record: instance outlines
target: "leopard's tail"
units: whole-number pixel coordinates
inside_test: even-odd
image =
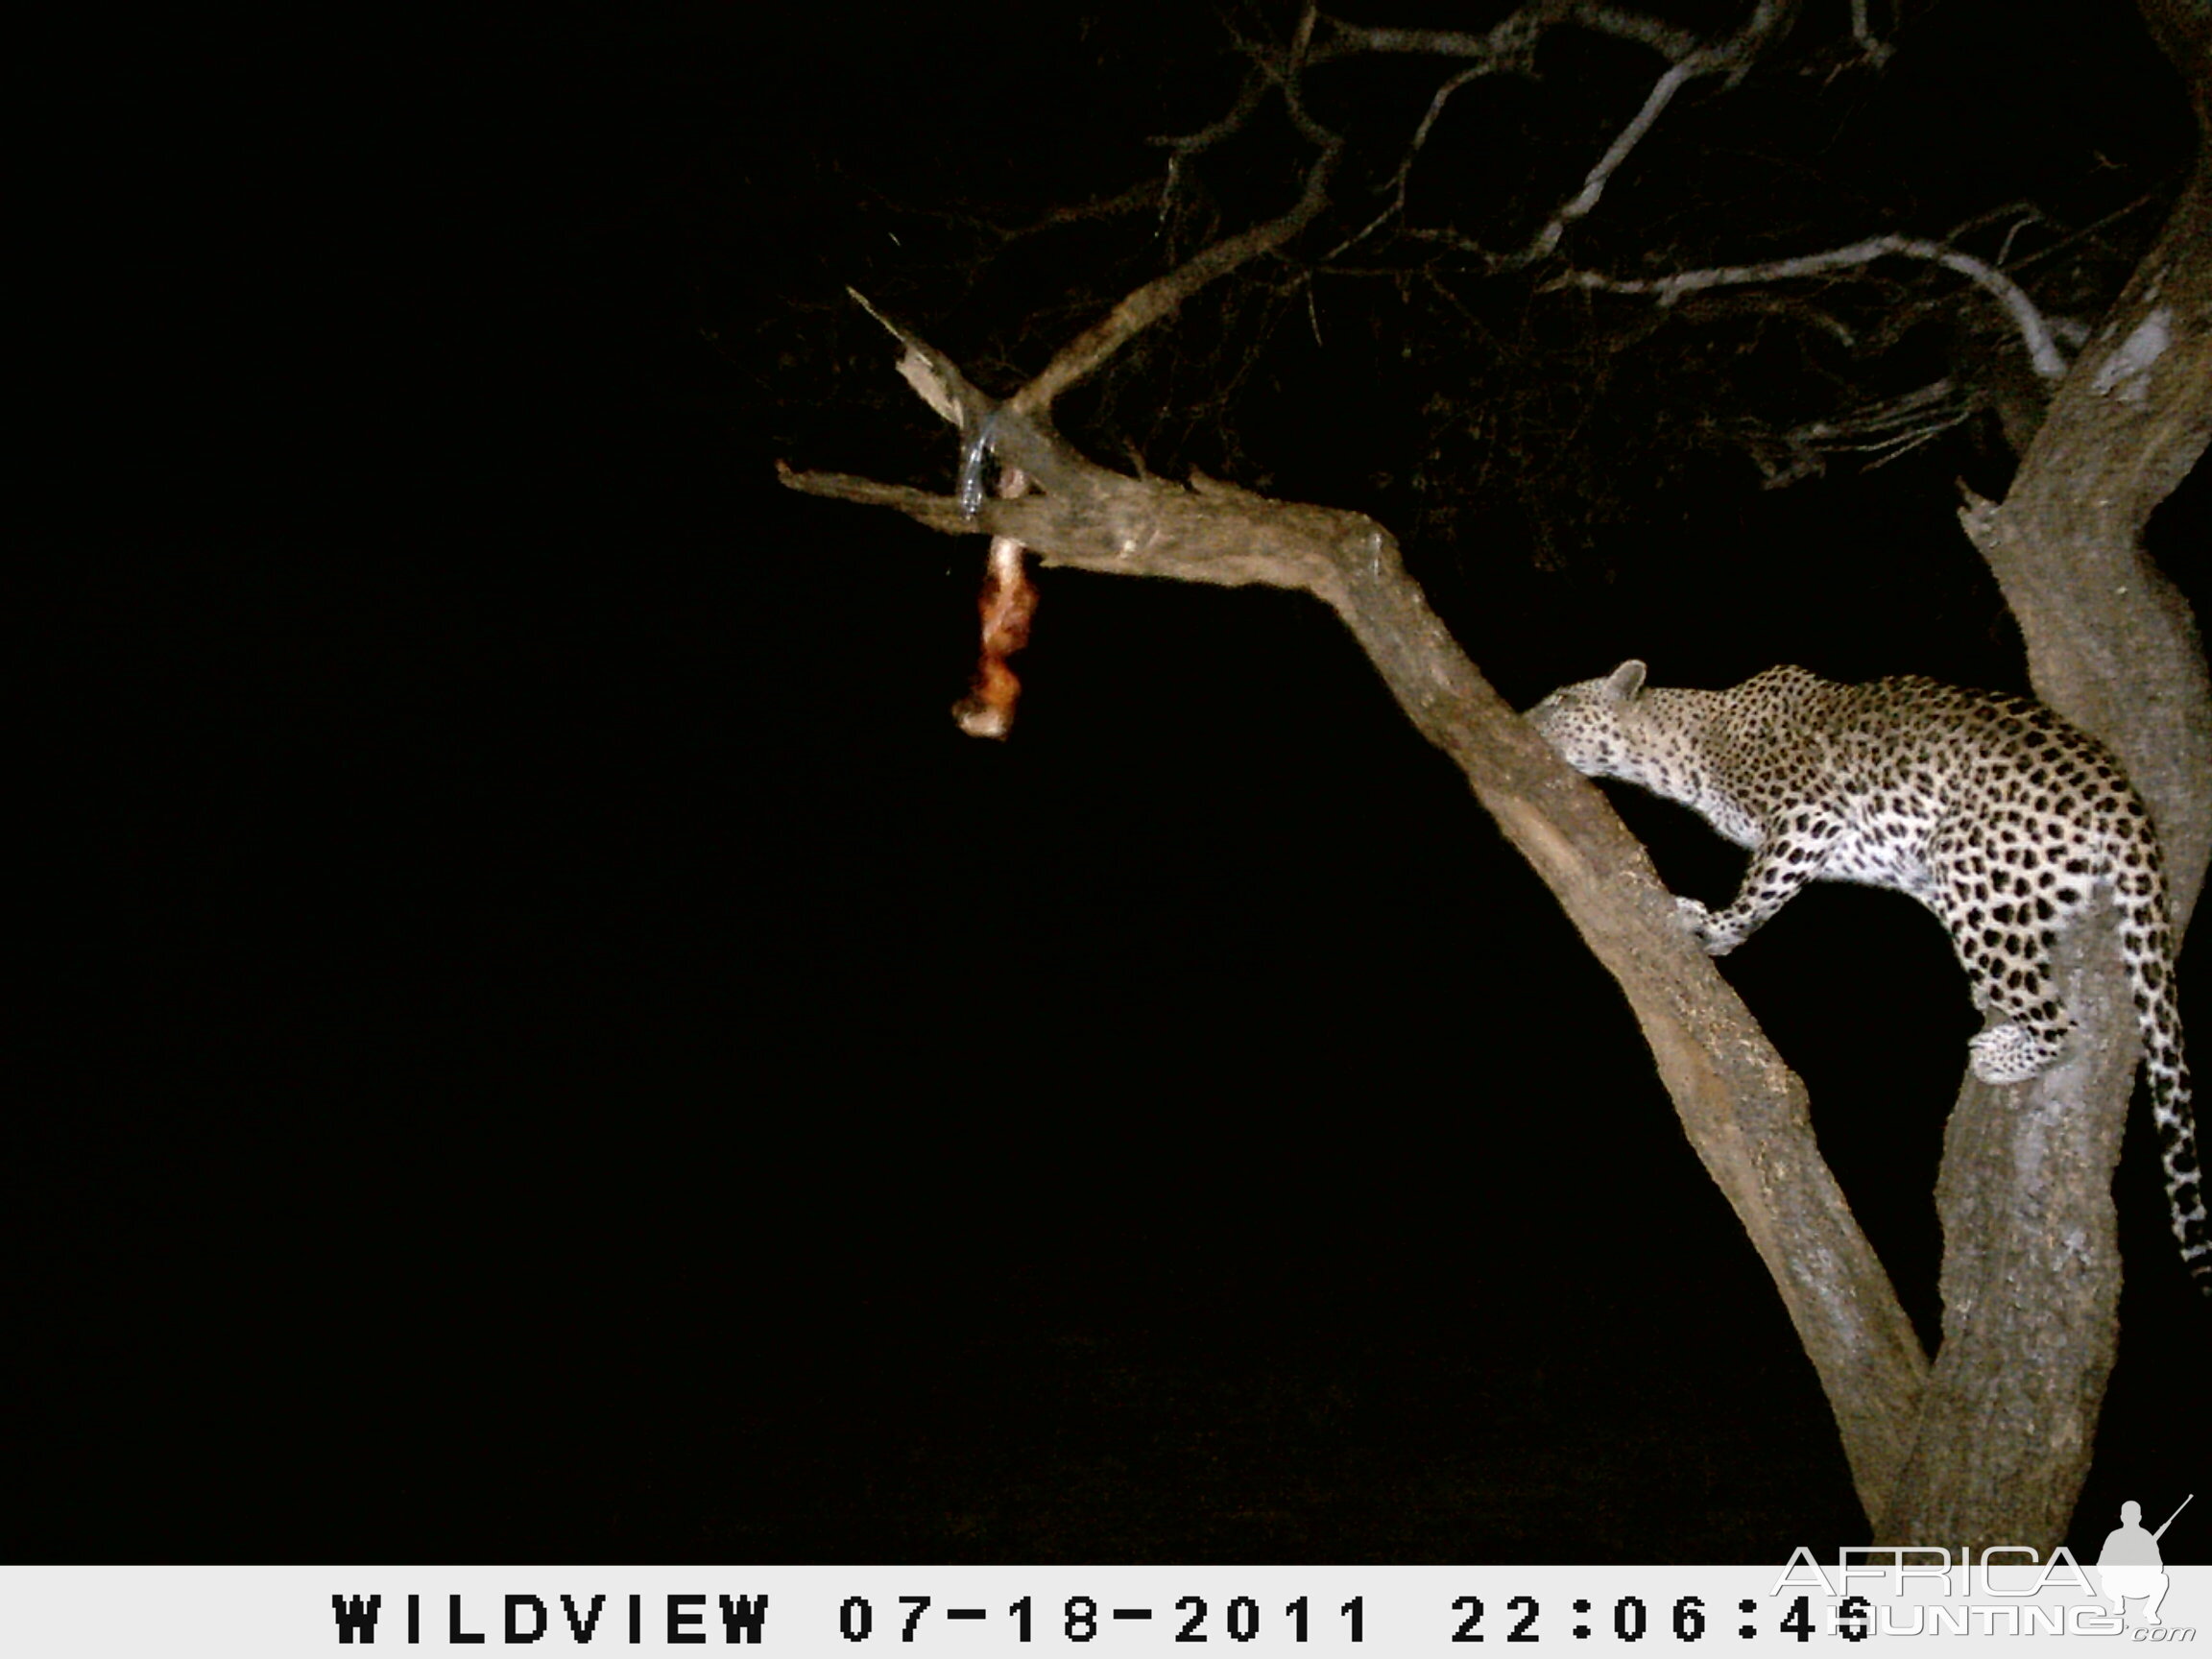
[[[2122,915],[2124,952],[2146,1053],[2146,1070],[2172,1224],[2186,1267],[2200,1292],[2212,1299],[2212,1228],[2208,1223],[2193,1109],[2193,1092],[2185,1053],[2174,971],[2176,952],[2159,873],[2154,864],[2147,871],[2121,876],[2116,885]]]

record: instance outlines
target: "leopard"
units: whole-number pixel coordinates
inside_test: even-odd
[[[1783,664],[1721,691],[1647,686],[1646,662],[1630,659],[1607,675],[1556,688],[1525,716],[1574,769],[1595,778],[1619,778],[1690,808],[1751,856],[1734,901],[1720,910],[1678,896],[1679,921],[1708,954],[1730,953],[1812,879],[1856,882],[1908,893],[1942,921],[1987,1026],[1968,1043],[1972,1072],[1993,1086],[2025,1082],[2060,1056],[2073,1022],[2055,993],[2054,942],[2102,888],[2111,896],[2142,1045],[2173,1231],[2190,1278],[2212,1299],[2212,1235],[2207,1229],[2159,843],[2148,809],[2109,749],[2035,701],[1908,675],[1848,685]]]

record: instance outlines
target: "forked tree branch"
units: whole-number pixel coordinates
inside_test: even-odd
[[[1434,94],[1385,190],[1395,197],[1391,206],[1332,252],[1331,259],[1363,239],[1404,207],[1411,169],[1450,97],[1474,80],[1497,73],[1533,74],[1536,47],[1551,28],[1569,25],[1651,48],[1669,61],[1637,110],[1588,171],[1576,194],[1559,205],[1521,248],[1507,252],[1492,252],[1457,231],[1421,229],[1412,233],[1479,255],[1494,272],[1523,267],[1551,255],[1571,225],[1594,211],[1611,180],[1686,84],[1698,78],[1720,73],[1739,81],[1766,49],[1784,35],[1797,9],[1796,0],[1755,0],[1750,15],[1735,34],[1709,43],[1667,22],[1589,0],[1532,0],[1482,34],[1355,24],[1330,18],[1326,45],[1315,52],[1314,60],[1364,53],[1418,54],[1471,59],[1472,65],[1449,78]]]

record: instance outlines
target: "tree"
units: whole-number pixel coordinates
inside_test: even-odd
[[[1245,76],[1224,113],[1168,149],[1163,179],[1063,217],[1090,224],[1151,205],[1198,245],[1064,345],[1000,402],[917,332],[890,320],[907,384],[963,435],[965,488],[956,495],[836,474],[786,471],[796,489],[891,507],[944,532],[993,534],[984,671],[965,719],[1002,735],[1015,691],[1004,660],[1026,629],[1022,550],[1074,569],[1306,590],[1344,620],[1414,725],[1451,757],[1627,995],[1692,1142],[1765,1261],[1828,1394],[1863,1505],[1879,1540],[2055,1544],[2085,1477],[2115,1341],[2119,1273],[2109,1187],[2135,1067],[2135,1039],[2108,934],[2081,928],[2061,960],[2080,1031],[2067,1063],[2017,1091],[1962,1083],[1937,1194],[1945,1225],[1943,1345],[1932,1365],[1814,1142],[1804,1090],[1713,965],[1681,935],[1647,857],[1598,793],[1560,764],[1482,678],[1407,572],[1392,534],[1364,515],[1291,502],[1194,474],[1189,487],[1103,468],[1059,430],[1060,399],[1085,383],[1106,383],[1086,426],[1102,437],[1137,386],[1179,374],[1232,385],[1260,363],[1266,330],[1145,359],[1142,348],[1203,293],[1242,290],[1248,308],[1285,315],[1358,250],[1402,292],[1421,283],[1465,315],[1458,345],[1492,333],[1465,288],[1585,297],[1562,356],[1513,355],[1464,397],[1437,394],[1454,413],[1516,392],[1536,410],[1502,446],[1571,443],[1545,422],[1542,382],[1566,361],[1588,373],[1653,325],[1653,304],[1724,293],[1738,317],[1815,336],[1904,338],[1926,294],[1849,291],[1811,306],[1785,284],[1893,258],[1964,275],[2006,320],[1993,349],[1987,313],[1961,332],[1988,369],[1885,395],[1831,371],[1838,404],[1785,424],[1744,407],[1721,416],[1704,373],[1678,374],[1673,395],[1706,406],[1699,441],[1736,444],[1783,483],[1855,446],[1888,455],[1993,409],[2025,446],[2001,503],[1971,494],[1960,520],[2021,625],[2038,694],[2119,752],[2152,807],[2168,854],[2176,929],[2186,926],[2212,852],[2212,689],[2188,608],[2143,557],[2143,526],[2203,451],[2212,418],[2212,23],[2181,0],[2145,0],[2151,33],[2182,78],[2200,128],[2199,161],[2132,274],[2065,360],[2061,333],[2021,281],[1949,239],[1891,233],[1737,264],[1659,254],[1659,276],[1622,276],[1590,261],[1576,240],[1688,86],[1753,79],[1818,32],[1782,0],[1759,0],[1734,32],[1703,37],[1653,14],[1570,0],[1531,0],[1478,35],[1351,24],[1307,8],[1277,41],[1238,40]],[[1512,233],[1477,236],[1415,211],[1456,94],[1497,76],[1531,76],[1556,37],[1580,33],[1665,62],[1564,192],[1533,178],[1493,216]],[[1348,174],[1368,107],[1327,91],[1334,74],[1388,54],[1451,63],[1383,165],[1382,213],[1353,212]],[[1231,234],[1214,232],[1187,180],[1209,151],[1249,138],[1266,111],[1303,147],[1295,203]],[[1892,55],[1855,4],[1849,41],[1817,42],[1833,74],[1875,71]],[[1001,467],[996,499],[979,491],[986,450]]]

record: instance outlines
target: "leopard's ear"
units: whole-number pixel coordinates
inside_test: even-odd
[[[1640,693],[1646,680],[1647,666],[1643,661],[1633,659],[1623,662],[1607,678],[1605,683],[1607,694],[1615,700],[1626,701],[1634,698]]]

